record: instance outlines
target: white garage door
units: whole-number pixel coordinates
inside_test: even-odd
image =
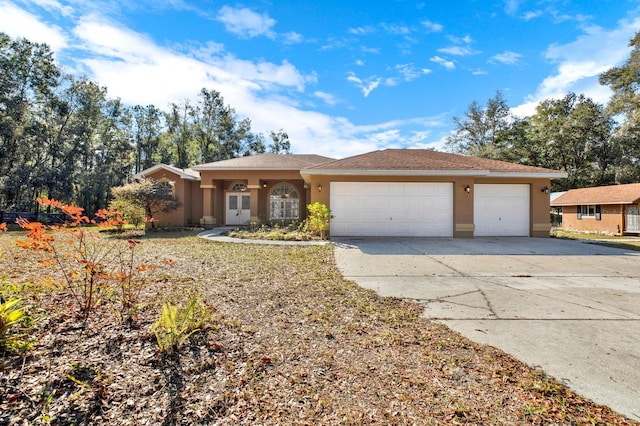
[[[453,236],[453,183],[402,183],[380,182],[331,182],[330,199],[331,212],[334,217],[331,221],[331,236],[426,236],[449,237]]]
[[[475,236],[529,236],[530,210],[529,206],[530,190],[529,185],[525,184],[476,184],[473,189],[474,193],[474,214]]]

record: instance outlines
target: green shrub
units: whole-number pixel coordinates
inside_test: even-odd
[[[164,303],[159,319],[152,325],[152,331],[155,335],[160,351],[169,353],[180,348],[181,345],[194,333],[201,329],[210,315],[210,311],[200,297],[196,296],[189,299],[186,305],[181,308],[169,302]]]
[[[326,233],[329,228],[330,221],[333,217],[328,207],[324,204],[317,202],[307,205],[309,215],[307,219],[307,228],[313,233],[320,236],[321,240],[326,238]]]
[[[115,199],[108,205],[113,211],[121,212],[122,216],[125,222],[132,225],[137,228],[144,224],[145,214],[144,207],[140,204],[131,202],[123,199]]]
[[[18,298],[12,298],[0,303],[0,349],[16,349],[28,347],[28,343],[23,339],[24,335],[15,333],[12,329],[21,322],[25,314],[24,310],[19,306],[22,300]]]

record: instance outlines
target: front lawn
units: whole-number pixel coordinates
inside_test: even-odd
[[[603,234],[581,232],[561,229],[556,229],[551,232],[551,236],[555,238],[581,240],[587,241],[591,244],[599,245],[627,250],[640,251],[640,238],[636,237],[622,236],[614,236]]]
[[[343,279],[335,265],[331,246],[298,247],[216,243],[188,234],[166,233],[143,239],[139,249],[143,260],[149,264],[172,258],[176,263],[153,273],[141,294],[144,303],[131,324],[119,323],[107,304],[98,306],[83,330],[71,298],[53,288],[32,284],[51,272],[34,261],[38,254],[15,247],[16,232],[0,234],[0,273],[3,296],[20,293],[33,324],[26,324],[35,344],[30,352],[3,352],[0,367],[0,424],[218,424],[222,425],[287,424],[313,425],[320,424],[634,424],[626,419],[571,392],[561,384],[492,347],[477,345],[444,327],[419,318],[420,308],[413,303],[379,296]],[[211,311],[205,326],[175,352],[160,352],[151,328],[166,300],[178,305],[199,294]]]

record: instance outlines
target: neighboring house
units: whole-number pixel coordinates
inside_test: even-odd
[[[640,199],[640,183],[575,189],[568,191],[551,202],[551,207],[562,207],[562,228],[572,230],[603,233],[617,235],[640,233],[639,207]]]
[[[144,171],[140,175],[151,177],[161,176],[170,181],[192,180],[194,172],[200,172],[199,193],[192,186],[182,185],[191,201],[191,208],[183,207],[183,213],[171,218],[160,217],[160,224],[182,225],[197,222],[207,227],[279,221],[303,220],[306,216],[306,205],[317,201],[326,204],[332,210],[331,236],[424,236],[447,237],[502,236],[548,237],[551,226],[549,218],[549,191],[551,179],[567,177],[566,173],[547,169],[429,150],[407,149],[388,149],[336,160],[316,155],[293,155],[263,154],[199,165],[188,171],[161,165]],[[183,194],[176,183],[176,193],[182,200]],[[176,221],[183,216],[183,222]]]

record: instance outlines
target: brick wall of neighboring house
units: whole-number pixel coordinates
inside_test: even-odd
[[[562,209],[562,228],[569,230],[573,230],[587,232],[602,233],[614,235],[622,234],[624,222],[624,205],[600,205],[600,221],[593,217],[587,217],[583,216],[578,220],[578,206],[564,206]]]

